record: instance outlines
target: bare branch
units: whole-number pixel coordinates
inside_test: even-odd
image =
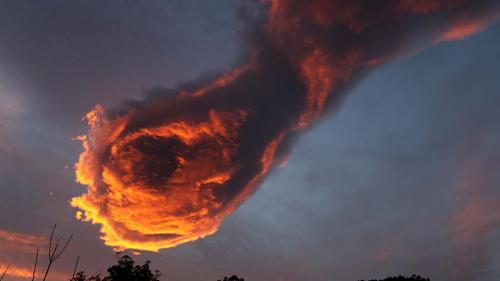
[[[53,229],[51,233],[50,239],[49,242],[49,251],[48,255],[51,256],[52,242],[54,233],[56,228],[56,224],[54,224]]]
[[[56,252],[56,255],[54,259],[54,261],[58,259],[61,255],[64,252],[71,241],[73,237],[73,233],[71,233],[69,238],[63,248],[60,250],[58,254]]]
[[[36,252],[36,254],[34,266],[32,278],[32,281],[34,281],[36,273],[37,262],[38,262],[39,249],[37,249]]]
[[[61,239],[57,238],[54,248],[52,254],[56,253],[59,247],[59,244],[60,240]]]
[[[7,266],[3,273],[0,277],[0,281],[3,280],[3,279],[7,272],[10,266],[11,265],[7,265]]]
[[[55,224],[50,237],[49,243],[48,264],[43,278],[42,281],[45,281],[50,270],[54,262],[57,261],[62,254],[64,252],[71,241],[73,237],[73,232],[69,237],[69,238],[62,249],[59,249],[60,244],[60,240],[58,237],[55,244],[54,249],[52,249],[52,243],[56,226]]]
[[[72,276],[70,280],[73,280],[75,276],[77,269],[79,261],[79,256],[77,256],[77,257],[74,269]]]

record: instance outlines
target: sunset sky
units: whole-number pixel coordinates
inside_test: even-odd
[[[499,3],[484,0],[497,10],[481,18],[480,22],[468,23],[431,38],[414,31],[415,46],[361,74],[357,81],[348,84],[345,98],[339,100],[301,135],[293,139],[290,153],[275,164],[255,192],[224,220],[215,234],[157,252],[134,249],[137,261],[152,260],[152,266],[162,272],[162,281],[215,280],[229,274],[238,274],[250,281],[354,280],[416,274],[443,281],[500,280],[500,274],[500,124],[500,24],[494,21],[500,14]],[[250,56],[242,5],[249,1],[206,1],[184,0],[136,2],[126,1],[0,0],[0,275],[5,265],[12,265],[5,281],[27,280],[22,276],[30,276],[36,248],[41,248],[43,267],[45,246],[53,224],[57,224],[56,236],[65,237],[74,232],[74,239],[52,272],[52,280],[67,280],[76,257],[80,255],[80,269],[90,274],[102,273],[116,260],[115,251],[100,238],[101,226],[75,219],[77,210],[69,201],[87,192],[87,187],[76,182],[74,165],[83,149],[76,137],[87,134],[87,123],[82,118],[98,104],[106,108],[117,108],[124,99],[143,99],[146,91],[154,87],[176,88],[187,81],[205,81],[241,66]],[[431,42],[420,49],[420,39]],[[286,105],[275,103],[277,110]],[[135,239],[152,239],[138,235]]]

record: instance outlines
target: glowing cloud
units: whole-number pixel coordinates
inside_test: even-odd
[[[76,165],[77,181],[88,187],[87,193],[72,199],[71,204],[78,209],[77,218],[101,225],[102,238],[108,246],[154,251],[171,247],[215,233],[222,221],[252,194],[274,164],[285,158],[293,139],[337,104],[348,89],[362,76],[379,64],[426,47],[451,31],[465,17],[472,21],[497,10],[498,6],[486,1],[324,1],[275,1],[264,1],[266,20],[251,23],[253,28],[249,35],[252,53],[251,62],[236,69],[210,84],[193,83],[194,87],[174,90],[158,90],[144,101],[133,102],[115,111],[98,106],[86,115],[90,131],[80,138],[85,148]]]

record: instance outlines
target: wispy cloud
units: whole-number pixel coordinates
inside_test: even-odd
[[[492,256],[492,245],[494,233],[500,229],[500,194],[494,187],[494,172],[489,169],[484,160],[478,159],[480,154],[477,149],[471,148],[477,156],[467,159],[457,185],[457,209],[451,220],[452,234],[451,246],[450,277],[451,280],[469,280],[475,276],[489,264]],[[476,143],[474,146],[480,147],[482,143]]]
[[[38,248],[41,260],[46,252],[48,241],[46,236],[32,234],[28,234],[10,231],[4,229],[0,229],[0,269],[3,269],[9,266],[6,276],[25,278],[31,278],[33,273],[33,263],[35,258],[35,254]],[[55,271],[50,274],[51,279],[56,279],[58,280],[67,279],[67,274]],[[43,274],[39,269],[35,276],[39,277]]]

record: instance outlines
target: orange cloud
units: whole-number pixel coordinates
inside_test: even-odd
[[[434,42],[437,43],[449,41],[453,41],[462,40],[467,37],[471,36],[477,33],[484,31],[487,27],[487,26],[496,21],[500,18],[500,13],[495,12],[488,15],[480,17],[475,17],[462,19],[453,24],[443,31],[441,33],[435,40]]]
[[[33,270],[33,265],[37,249],[39,249],[39,265],[40,267],[40,262],[47,253],[46,249],[48,244],[48,240],[45,236],[21,233],[0,229],[0,269],[3,269],[9,266],[6,276],[25,278],[32,278]],[[50,273],[50,279],[63,280],[67,280],[69,275],[60,272],[54,271]],[[39,267],[36,277],[43,277],[44,272],[42,272]]]
[[[3,270],[8,266],[9,266],[6,276],[8,276],[29,279],[30,281],[33,276],[33,265],[24,267],[22,266],[13,265],[8,263],[4,263],[0,262],[0,269]],[[49,279],[62,280],[68,280],[70,276],[68,275],[70,274],[66,274],[59,272],[51,272],[49,277],[51,278]],[[37,272],[35,275],[36,278],[41,278],[45,275],[44,274],[43,272]]]
[[[430,0],[414,1],[375,1],[373,5],[363,5],[363,1],[287,0],[268,0],[267,21],[256,26],[251,43],[252,56],[249,63],[237,68],[211,83],[197,82],[188,89],[178,89],[162,92],[161,97],[151,98],[111,110],[98,106],[85,116],[90,129],[87,134],[78,138],[83,143],[83,150],[75,167],[77,181],[87,187],[87,193],[72,199],[71,205],[78,209],[76,218],[101,225],[101,237],[107,245],[114,247],[157,251],[201,238],[215,233],[224,219],[253,194],[272,166],[286,158],[290,143],[342,100],[343,94],[362,76],[377,65],[404,54],[411,54],[432,44],[436,36],[435,30],[447,30],[468,14],[470,9],[485,4],[469,0],[439,2]],[[416,44],[407,31],[416,29],[422,31],[425,43]],[[444,18],[444,22],[433,21],[437,17]]]
[[[41,248],[43,246],[47,243],[47,239],[42,236],[12,232],[6,230],[0,229],[0,252],[13,251],[26,253],[31,252],[31,253],[35,252],[37,248]]]

